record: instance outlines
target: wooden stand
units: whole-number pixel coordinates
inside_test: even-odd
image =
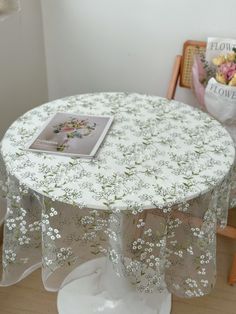
[[[235,253],[231,268],[231,270],[230,274],[228,278],[228,282],[230,285],[234,285],[236,282],[236,255]]]
[[[0,225],[0,248],[3,242],[3,225],[4,224]]]

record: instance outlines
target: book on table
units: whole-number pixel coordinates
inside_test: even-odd
[[[88,115],[84,115],[58,112],[48,120],[41,130],[37,133],[28,146],[27,149],[31,151],[57,154],[67,156],[76,157],[93,158],[96,154],[106,135],[113,121],[113,117],[109,116]]]

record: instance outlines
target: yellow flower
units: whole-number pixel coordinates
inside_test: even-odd
[[[226,85],[227,83],[227,82],[223,74],[219,73],[216,73],[216,80],[220,83]]]
[[[232,86],[236,86],[236,74],[234,74],[233,78],[230,80],[229,85]]]
[[[226,57],[227,61],[232,62],[236,60],[236,53],[234,52],[230,52],[232,53],[228,53]]]
[[[212,63],[217,66],[219,66],[224,63],[225,63],[226,59],[225,61],[225,56],[221,55],[212,59]]]

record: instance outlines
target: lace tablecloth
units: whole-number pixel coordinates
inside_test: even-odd
[[[82,263],[101,256],[108,255],[118,274],[128,277],[131,283],[140,291],[150,292],[163,289],[163,277],[170,292],[182,297],[202,296],[210,291],[215,283],[216,269],[216,227],[217,223],[223,227],[226,222],[231,193],[231,201],[233,202],[231,181],[235,154],[234,145],[227,131],[215,120],[206,114],[187,105],[157,97],[134,94],[114,93],[100,93],[75,96],[47,103],[28,112],[17,120],[8,130],[2,142],[1,153],[1,189],[2,197],[7,199],[7,213],[4,226],[3,267],[3,277],[0,285],[9,285],[17,282],[42,264],[42,278],[47,290],[58,290],[65,276]],[[92,161],[48,154],[30,152],[25,149],[32,138],[45,121],[57,112],[69,112],[73,113],[114,116],[114,122],[97,155]]]

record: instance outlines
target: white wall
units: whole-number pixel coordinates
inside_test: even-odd
[[[194,39],[205,40],[207,36],[216,35],[226,37],[236,37],[235,28],[233,24],[235,20],[236,0],[228,0],[225,4],[220,0],[200,0],[196,1],[186,0],[69,0],[42,0],[43,15],[48,73],[49,95],[50,99],[78,93],[100,91],[132,91],[155,94],[164,96],[167,88],[167,83],[170,77],[171,69],[175,54],[180,53],[182,49],[182,43],[187,39]],[[189,91],[183,90],[176,96],[188,102],[194,102],[192,95]]]
[[[40,0],[21,0],[22,10],[19,14],[15,14],[0,22],[0,138],[8,126],[20,115],[31,108],[46,101],[48,97],[47,92],[47,83],[44,44]]]
[[[197,1],[185,0],[66,0],[41,0],[42,5],[48,81],[49,97],[53,99],[77,93],[101,91],[131,91],[154,94],[164,96],[170,76],[174,55],[181,52],[182,42],[189,38],[204,40],[209,36],[236,37],[234,23],[236,8],[236,0],[228,0],[224,6],[220,0]],[[14,15],[5,20],[0,22],[0,137],[9,125],[21,114],[33,107],[47,101],[47,82],[40,0],[21,0],[22,10],[20,14]],[[190,103],[195,102],[190,92],[186,90],[179,90],[177,94],[178,98]]]

